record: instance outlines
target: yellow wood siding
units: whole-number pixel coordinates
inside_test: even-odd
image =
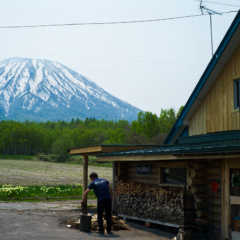
[[[234,102],[233,83],[234,79],[240,78],[240,48],[238,48],[230,60],[225,66],[219,76],[217,80],[210,90],[206,96],[199,105],[197,111],[193,115],[189,122],[189,135],[195,135],[208,133],[212,132],[234,130],[240,130],[240,112],[235,110],[234,109]]]

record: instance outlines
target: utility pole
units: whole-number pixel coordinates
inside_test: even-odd
[[[211,47],[211,52],[213,57],[214,52],[213,39],[213,30],[212,19],[212,15],[216,15],[215,14],[221,15],[221,13],[219,13],[204,6],[203,6],[202,2],[204,1],[202,0],[200,2],[200,10],[203,16],[204,12],[208,14],[209,15],[210,27],[210,31]]]

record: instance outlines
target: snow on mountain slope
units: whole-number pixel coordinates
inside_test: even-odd
[[[111,95],[91,81],[80,74],[57,62],[39,59],[19,58],[10,58],[0,62],[0,119],[24,120],[44,121],[49,120],[55,121],[58,120],[70,120],[73,118],[81,118],[79,119],[91,118],[111,120],[125,119],[130,121],[136,119],[137,114],[140,110],[125,102]]]

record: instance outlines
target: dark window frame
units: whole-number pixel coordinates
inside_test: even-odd
[[[230,195],[234,196],[238,196],[239,198],[240,194],[240,169],[238,168],[230,168]]]
[[[141,175],[145,176],[152,175],[152,165],[150,164],[140,164],[136,166],[136,175],[140,175],[141,177]]]
[[[233,83],[234,99],[234,109],[240,109],[240,79],[235,79]]]
[[[182,185],[186,185],[187,177],[187,168],[185,167],[161,167],[161,184],[167,184]],[[177,180],[175,177],[175,179],[168,175],[171,173],[166,174],[168,173],[165,171],[167,171],[171,172],[171,168],[174,171],[181,170],[179,171],[184,171],[184,177],[183,175],[184,181],[180,181],[182,180],[178,178]]]

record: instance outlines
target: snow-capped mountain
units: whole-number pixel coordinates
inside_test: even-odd
[[[39,59],[19,58],[10,58],[0,62],[0,120],[9,119],[23,121],[25,120],[40,121],[52,120],[50,121],[63,120],[69,121],[73,118],[81,118],[79,119],[91,118],[111,120],[125,119],[130,121],[136,119],[137,114],[140,110],[125,102],[113,96],[82,75],[57,62]]]

